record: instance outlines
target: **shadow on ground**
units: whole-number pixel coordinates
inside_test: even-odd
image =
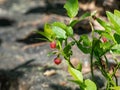
[[[23,76],[25,72],[17,70],[23,68],[30,68],[28,67],[30,63],[34,61],[35,60],[30,60],[18,66],[13,69],[9,70],[6,70],[0,69],[0,90],[19,90],[19,86],[18,88],[19,84],[18,86],[19,82],[18,84],[18,79],[22,77]],[[14,89],[9,89],[12,88]]]
[[[53,5],[49,4],[51,3],[45,3],[48,4],[44,7],[39,6],[29,9],[25,14],[25,15],[32,14],[43,13],[52,14],[52,13],[65,16],[67,15],[65,14],[66,12],[64,8],[63,7],[64,4],[57,3]]]
[[[31,33],[24,38],[18,39],[20,38],[16,39],[16,42],[28,44],[32,44],[36,43],[45,42],[47,40],[43,35],[39,34],[39,31],[43,31],[43,29],[39,28],[38,30]]]

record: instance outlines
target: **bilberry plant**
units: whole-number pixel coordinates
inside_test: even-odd
[[[114,13],[112,13],[108,11],[106,11],[107,19],[109,20],[108,22],[104,21],[99,18],[95,16],[96,12],[90,13],[87,12],[78,18],[77,19],[75,18],[78,13],[79,9],[79,4],[78,0],[67,0],[64,6],[65,9],[69,18],[69,23],[59,22],[54,22],[50,24],[48,24],[48,23],[44,25],[44,32],[38,31],[38,33],[46,37],[47,39],[50,43],[50,47],[51,49],[55,49],[56,50],[51,53],[56,55],[56,58],[54,59],[54,63],[58,65],[60,64],[62,60],[61,60],[60,56],[63,56],[65,59],[68,66],[68,70],[71,75],[73,78],[73,80],[69,80],[79,85],[80,89],[81,90],[97,90],[98,88],[98,86],[95,80],[94,70],[94,66],[97,66],[99,70],[105,78],[107,83],[106,84],[106,90],[120,90],[120,86],[118,86],[118,82],[116,74],[120,66],[120,62],[118,60],[116,56],[116,54],[119,55],[120,53],[120,11],[116,10],[114,10]],[[71,62],[70,60],[73,53],[72,48],[75,44],[81,52],[82,51],[85,54],[89,54],[90,56],[90,66],[91,70],[92,80],[88,79],[84,79],[81,69],[82,68],[81,64],[78,64],[78,67],[74,67]],[[92,33],[91,38],[86,34],[80,35],[80,36],[79,40],[75,39],[74,36],[73,29],[74,25],[81,21],[81,20],[85,20],[83,19],[87,18],[89,19],[89,23],[91,27],[92,30],[91,35]],[[107,56],[107,54],[109,54],[114,58],[112,58],[116,65],[113,67],[112,68],[112,72],[110,72],[110,69],[109,60]],[[105,29],[101,30],[95,30],[93,25],[92,22],[93,21],[95,20]],[[69,42],[68,43],[68,38],[69,38],[73,39]],[[103,63],[102,63],[104,60],[104,66]]]

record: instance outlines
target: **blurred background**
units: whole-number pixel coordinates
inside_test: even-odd
[[[67,71],[67,67],[63,60],[61,64],[62,65],[57,66],[54,64],[53,59],[55,56],[48,57],[47,54],[52,51],[49,47],[49,42],[45,41],[41,41],[35,38],[39,38],[44,37],[34,32],[35,30],[39,30],[43,31],[44,25],[46,23],[51,23],[55,21],[58,21],[67,23],[69,19],[63,6],[66,1],[67,0],[0,0],[0,90],[79,90],[78,86],[72,83],[67,80],[67,77],[71,77]],[[78,19],[83,13],[97,11],[97,12],[96,16],[101,18],[102,19],[107,21],[105,11],[109,11],[113,12],[115,9],[119,10],[120,8],[120,1],[118,0],[79,0],[79,8],[80,6],[79,12],[77,16]],[[80,52],[76,47],[73,47],[74,54],[73,55],[71,59],[71,62],[75,65],[82,61],[83,65],[83,72],[86,78],[90,77],[89,72],[90,72],[89,65],[89,55],[85,55]],[[88,20],[84,20],[74,26],[74,34],[77,39],[81,34],[85,33],[89,35],[91,33],[91,29]],[[100,88],[104,88],[104,79],[101,75],[101,78],[97,77]],[[93,22],[94,26],[94,28],[99,29],[103,28],[96,22]],[[96,74],[100,75],[98,71]]]

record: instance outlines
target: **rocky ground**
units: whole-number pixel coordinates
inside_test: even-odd
[[[66,16],[65,11],[63,8],[64,0],[52,0],[54,1],[48,0],[0,0],[0,90],[81,90],[76,85],[68,81],[70,77],[69,73],[67,71],[67,67],[63,60],[62,64],[58,66],[53,63],[53,59],[55,56],[48,57],[47,55],[51,50],[49,47],[49,43],[44,41],[39,41],[35,39],[43,37],[33,32],[36,30],[43,30],[44,26],[44,24],[48,22],[50,23],[56,21],[62,21],[66,22],[68,19]],[[83,63],[84,67],[83,73],[89,73],[84,75],[85,78],[90,78],[89,69],[89,55],[85,55],[80,52],[76,47],[73,47],[74,53],[72,58],[73,64],[75,64],[80,61],[85,61],[81,63]],[[90,29],[88,24],[83,22],[83,25],[78,27],[83,30],[85,31],[81,32],[76,31],[75,38],[79,37],[79,35],[83,33],[87,33],[90,34]],[[100,74],[100,73],[96,71],[96,76],[98,84],[99,82],[100,87],[104,87],[104,79]],[[80,3],[82,4],[84,8],[80,10],[79,16],[80,15],[85,11],[90,11],[85,8],[84,2]],[[93,6],[95,6],[96,7],[94,3]],[[101,9],[99,10],[103,10],[105,9]],[[87,25],[87,29],[85,28]]]

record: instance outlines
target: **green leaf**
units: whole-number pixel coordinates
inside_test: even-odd
[[[113,86],[115,87],[110,87],[110,90],[120,90],[120,86]]]
[[[88,79],[86,80],[85,81],[85,86],[86,84],[85,90],[97,90],[96,84],[92,81]]]
[[[96,38],[94,38],[93,46],[94,48],[94,54],[96,57],[100,57],[106,53],[109,52],[113,45],[111,42],[106,42],[104,43],[102,42]]]
[[[79,85],[80,89],[80,90],[84,90],[86,86],[85,84],[80,82],[81,81],[75,80],[68,80],[74,83]]]
[[[84,13],[78,20],[73,20],[70,24],[71,28],[72,27],[76,24],[82,20],[83,20],[91,15],[89,12]]]
[[[114,34],[114,38],[119,45],[120,43],[120,35],[116,33]]]
[[[81,16],[79,20],[81,21],[82,20],[92,15],[90,14],[92,13],[87,12],[85,13]]]
[[[86,54],[91,52],[91,46],[92,44],[90,40],[87,35],[81,35],[80,40],[76,43],[78,48],[84,53]]]
[[[79,9],[79,5],[78,0],[67,0],[66,5],[65,3],[64,7],[67,11],[68,16],[71,18],[75,17],[77,14]]]
[[[66,47],[65,45],[65,48],[63,50],[67,57],[71,56],[72,54],[72,52],[71,47],[76,43],[73,41],[71,42],[69,44],[68,43]]]
[[[84,46],[92,47],[91,46],[92,44],[88,37],[88,35],[81,35],[80,40]]]
[[[44,32],[38,31],[36,32],[39,34],[40,34],[45,37],[50,41],[52,40],[50,36]]]
[[[120,54],[120,44],[116,44],[118,45],[114,45],[111,50],[112,52],[116,54]]]
[[[61,22],[55,22],[51,25],[56,26],[57,26],[63,29],[66,29],[67,26],[63,23]]]
[[[45,24],[44,27],[44,32],[48,37],[52,37],[54,34],[54,32],[53,32],[50,24]]]
[[[57,38],[60,39],[61,38],[62,39],[66,39],[67,37],[66,38],[66,34],[65,30],[64,30],[61,28],[57,26],[52,26],[52,29],[54,33],[55,33]]]
[[[68,68],[69,73],[71,74],[74,79],[82,83],[83,82],[83,78],[82,73],[78,70],[75,69],[70,66]]]
[[[71,26],[67,26],[66,30],[67,36],[73,36],[74,34],[73,35],[73,30]]]
[[[61,28],[66,31],[66,35],[69,36],[73,36],[73,30],[71,26],[66,26],[64,23],[60,22],[55,22],[51,25],[56,26],[57,26]]]
[[[77,46],[83,53],[87,54],[91,52],[91,47],[86,47],[80,43],[78,41]]]
[[[103,51],[108,50],[112,49],[111,48],[111,43],[110,42],[106,42],[104,43],[100,43],[100,48],[104,49],[103,50]]]
[[[110,24],[98,18],[96,18],[97,22],[102,26],[104,27],[107,32],[111,32],[111,28]]]
[[[105,32],[106,31],[100,30],[94,30],[95,32],[101,35],[101,34]]]
[[[110,12],[107,11],[106,13],[108,18],[112,25],[115,31],[119,34],[120,34],[120,18],[119,17],[115,15]]]
[[[101,36],[107,38],[107,39],[112,41],[113,40],[114,41],[113,35],[111,35],[112,33],[107,32],[103,30],[95,30],[96,34],[97,33]]]
[[[120,11],[116,10],[114,10],[114,14],[120,18]]]
[[[73,27],[74,27],[74,25],[78,23],[80,20],[73,20],[72,22],[71,20],[70,26]]]
[[[82,64],[80,63],[79,62],[76,68],[77,70],[81,71],[82,69]]]

